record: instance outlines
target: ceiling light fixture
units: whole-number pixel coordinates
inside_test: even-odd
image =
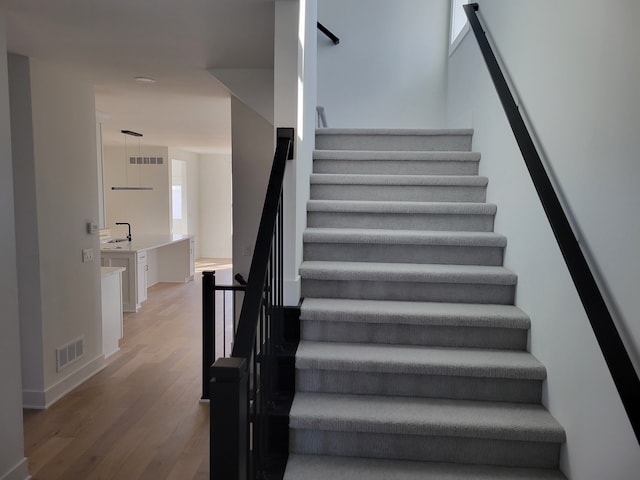
[[[148,84],[152,84],[156,82],[156,80],[150,77],[138,76],[139,77],[135,77],[135,81],[141,83]]]
[[[121,130],[121,133],[125,135],[125,172],[126,186],[112,186],[111,189],[114,190],[153,190],[153,187],[147,187],[141,186],[141,164],[136,161],[136,163],[138,166],[139,182],[139,186],[129,186],[128,174],[129,168],[128,162],[127,137],[128,136],[138,137],[138,155],[137,159],[141,157],[140,146],[140,139],[143,135],[140,133],[129,130]],[[135,157],[131,157],[132,159]]]

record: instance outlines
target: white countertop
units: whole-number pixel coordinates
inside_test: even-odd
[[[170,235],[144,235],[138,236],[132,235],[132,242],[126,241],[114,243],[100,243],[100,252],[129,252],[134,253],[153,249],[190,239],[193,235],[172,234]]]
[[[122,272],[126,270],[124,267],[101,267],[101,275],[103,278],[115,274],[119,272]]]

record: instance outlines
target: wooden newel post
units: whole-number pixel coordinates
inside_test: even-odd
[[[248,380],[247,361],[243,358],[218,358],[211,368],[210,434],[210,479],[241,480],[247,480],[248,468],[249,435],[248,414]]]

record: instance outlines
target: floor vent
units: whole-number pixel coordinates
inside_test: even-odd
[[[58,372],[64,369],[82,357],[84,353],[84,337],[81,337],[63,346],[56,349],[56,363]]]

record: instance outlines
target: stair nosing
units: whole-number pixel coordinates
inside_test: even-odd
[[[472,175],[419,175],[387,174],[347,174],[325,173],[313,173],[310,177],[310,185],[327,185],[396,186],[450,187],[482,188],[488,186],[488,181],[487,177]]]
[[[394,308],[393,320],[398,323],[412,325],[451,326],[468,326],[492,328],[514,328],[528,330],[530,326],[530,319],[520,308],[510,305],[472,304],[436,302],[411,302],[388,300],[330,299],[324,298],[305,298],[301,306],[301,321],[350,321],[354,323],[388,323],[387,318],[393,314],[385,312],[385,307]],[[403,315],[398,315],[399,310]]]
[[[422,161],[427,162],[431,161],[438,162],[469,162],[478,163],[482,155],[478,152],[460,151],[414,151],[392,150],[330,150],[316,149],[313,153],[313,160],[333,160],[337,161],[341,160],[354,161]]]
[[[321,135],[376,135],[399,136],[471,136],[473,133],[473,129],[399,129],[377,128],[365,128],[361,129],[351,128],[323,128],[315,130],[316,136]]]
[[[405,397],[324,393],[296,392],[290,415],[290,428],[336,431],[425,436],[442,436],[540,442],[561,443],[566,439],[564,430],[545,408],[539,404],[439,399],[416,397]]]
[[[504,248],[507,244],[506,236],[493,232],[473,232],[409,230],[337,228],[308,227],[303,233],[304,244],[312,243],[381,244],[450,246],[461,247],[487,247]]]
[[[321,342],[301,340],[296,356],[296,370],[321,370],[378,373],[469,377],[520,380],[541,381],[546,378],[546,369],[533,355],[525,351],[432,346],[418,346],[333,342]]]
[[[298,270],[302,279],[327,280],[395,281],[418,282],[436,282],[462,284],[467,283],[514,286],[517,282],[517,276],[509,270],[500,266],[490,266],[434,264],[389,263],[318,261],[312,260],[303,262]]]
[[[418,202],[396,201],[367,201],[345,200],[308,200],[307,205],[307,212],[331,212],[342,213],[346,212],[359,213],[417,214],[423,213],[430,214],[491,215],[495,215],[497,208],[496,204],[481,202]]]

